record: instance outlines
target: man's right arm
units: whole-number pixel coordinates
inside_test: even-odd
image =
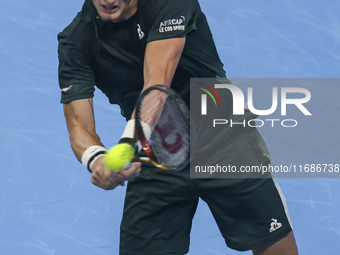
[[[68,130],[69,131],[71,147],[77,158],[81,163],[84,152],[90,147],[95,145],[104,147],[100,140],[100,138],[96,132],[95,127],[95,121],[93,109],[93,98],[77,100],[64,104],[64,113]],[[93,184],[103,189],[108,190],[113,189],[119,185],[124,185],[124,181],[134,178],[140,172],[140,163],[133,164],[130,168],[121,170],[117,172],[110,171],[103,165],[103,154],[96,158],[91,165],[92,179]]]
[[[69,131],[70,139],[71,146],[79,162],[81,162],[81,158],[83,154],[87,148],[93,145],[98,145],[103,146],[98,135],[95,130],[95,123],[93,109],[93,98],[84,99],[72,101],[68,103],[64,104],[64,113],[68,130]]]

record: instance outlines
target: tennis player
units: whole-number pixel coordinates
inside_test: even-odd
[[[207,21],[196,0],[86,0],[82,9],[71,23],[58,35],[59,45],[59,82],[61,90],[61,102],[64,106],[64,111],[72,148],[77,158],[92,174],[92,183],[106,190],[114,189],[129,179],[121,228],[120,255],[179,255],[188,253],[190,229],[199,198],[207,202],[228,246],[239,251],[252,250],[254,254],[289,255],[297,255],[297,249],[284,197],[273,179],[190,179],[189,169],[177,172],[163,170],[134,163],[130,168],[112,172],[104,167],[102,157],[106,150],[96,132],[93,105],[93,99],[95,86],[105,93],[111,104],[118,104],[129,128],[136,100],[142,90],[156,84],[171,85],[189,105],[189,78],[194,77],[225,77],[225,71],[217,53]],[[253,157],[259,156],[255,146],[244,150],[254,150]]]

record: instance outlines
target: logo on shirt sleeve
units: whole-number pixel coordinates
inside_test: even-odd
[[[72,85],[69,85],[71,86],[61,89],[61,92],[65,92],[64,93],[71,89],[72,87]]]
[[[185,24],[184,26],[185,18],[186,17],[182,16],[179,18],[169,19],[164,21],[160,23],[159,32],[161,33],[175,31],[184,31],[185,29]]]

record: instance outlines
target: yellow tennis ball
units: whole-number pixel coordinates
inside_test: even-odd
[[[107,151],[105,156],[104,159],[104,163],[105,165],[108,169],[113,171],[117,171],[122,168],[131,160],[134,155],[135,150],[134,148],[131,144],[127,143],[121,143],[114,146],[109,150]]]

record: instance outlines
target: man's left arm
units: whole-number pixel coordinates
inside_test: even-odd
[[[144,90],[154,85],[164,85],[170,87],[173,77],[182,54],[185,43],[186,37],[179,37],[177,38],[173,38],[153,41],[148,43],[146,48],[144,62],[144,85],[143,90]],[[131,117],[126,126],[121,139],[132,139],[134,136],[134,128],[135,110]]]
[[[159,84],[170,86],[172,80],[184,48],[186,37],[180,37],[178,38],[173,38],[153,41],[147,44],[144,61],[144,86],[143,90],[151,86]]]

